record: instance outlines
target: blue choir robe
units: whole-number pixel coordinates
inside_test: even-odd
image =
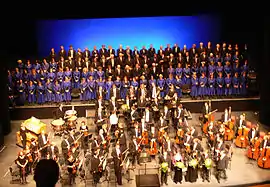
[[[51,83],[55,81],[56,77],[56,74],[53,72],[49,72],[48,75],[48,79],[49,79]]]
[[[206,76],[207,68],[206,66],[200,66],[200,74],[203,74],[203,72]]]
[[[247,74],[249,70],[249,68],[247,64],[244,64],[241,68],[241,74],[244,72]]]
[[[166,91],[165,95],[168,93],[170,85],[175,85],[175,79],[173,78],[167,78],[166,81]]]
[[[82,82],[80,84],[80,100],[82,101],[86,101],[88,99],[87,96],[87,89],[88,85],[86,81]]]
[[[32,64],[27,64],[25,67],[26,70],[27,68],[27,72],[30,73],[31,73],[32,68]]]
[[[208,78],[208,95],[210,96],[214,96],[216,93],[216,89],[215,91],[216,87],[215,89],[216,82],[216,79],[214,78]]]
[[[197,66],[192,66],[191,70],[191,74],[197,73],[195,74],[198,75],[200,71],[199,72],[199,67]]]
[[[209,76],[211,73],[215,73],[216,71],[216,66],[215,65],[211,65],[211,63],[208,67],[208,72]]]
[[[14,84],[13,86],[13,79],[12,75],[8,75],[8,86],[11,88],[13,88]]]
[[[198,91],[199,81],[197,77],[196,78],[192,77],[191,82],[191,91],[190,95],[193,97],[197,97],[198,95]]]
[[[64,97],[64,101],[66,102],[70,102],[71,100],[71,90],[72,86],[70,81],[64,81],[63,84]]]
[[[54,84],[55,97],[55,101],[56,103],[60,103],[63,102],[63,93],[62,86],[59,84],[55,85]]]
[[[232,71],[231,67],[227,65],[225,65],[224,68],[225,75],[226,77],[228,73],[229,74],[231,75]]]
[[[104,81],[105,77],[105,72],[103,71],[97,71],[96,74],[97,77],[96,78],[98,81],[101,77]]]
[[[136,96],[138,93],[139,83],[136,81],[132,80],[131,82],[131,86],[133,86],[135,91]]]
[[[43,84],[41,85],[45,85],[45,84],[47,81],[47,73],[43,72],[39,74],[39,81]]]
[[[21,72],[16,72],[15,75],[15,81],[17,82],[22,79],[24,82],[23,77]]]
[[[223,77],[217,77],[216,80],[217,88],[216,89],[216,93],[219,97],[220,96],[224,95],[224,82],[225,84],[224,79]]]
[[[37,87],[37,103],[40,104],[44,104],[45,102],[45,88],[43,84],[39,85]]]
[[[231,62],[231,57],[229,56],[225,56],[223,59],[223,63],[225,64],[227,62]]]
[[[30,79],[34,84],[35,85],[39,84],[38,83],[39,78],[39,74],[32,74],[30,75]]]
[[[130,86],[130,82],[128,81],[124,81],[123,80],[122,85],[120,92],[120,95],[121,99],[126,99],[127,92]]]
[[[62,85],[62,84],[64,80],[64,72],[59,72],[61,71],[57,72],[57,79],[59,84]]]
[[[216,65],[218,62],[222,62],[220,57],[215,57],[215,60],[214,61]]]
[[[208,57],[208,62],[215,62],[215,57]]]
[[[94,80],[98,80],[97,79],[96,71],[92,70],[94,71],[89,71],[88,74],[89,77],[92,76]]]
[[[48,72],[50,67],[50,64],[48,63],[42,63],[42,70],[43,68],[44,72]]]
[[[28,84],[29,80],[32,80],[30,78],[30,74],[28,72],[27,74],[23,74],[23,82],[26,84]]]
[[[86,80],[88,80],[90,76],[91,75],[87,72],[82,72],[81,75],[82,80],[84,78]]]
[[[46,90],[46,97],[45,98],[46,102],[54,102],[55,98],[54,97],[54,86],[52,82],[48,83],[47,82],[45,86]]]
[[[110,91],[112,88],[113,83],[114,85],[113,81],[107,81],[105,85],[105,98],[106,100],[110,100],[111,96],[110,98]]]
[[[231,77],[226,77],[224,78],[225,88],[225,94],[226,96],[230,96],[232,93],[232,81]]]
[[[238,73],[239,76],[241,74],[241,70],[240,65],[235,63],[233,66],[233,73]]]
[[[233,87],[232,90],[232,94],[236,95],[240,95],[240,82],[239,77],[234,76],[232,79],[232,83]]]
[[[26,99],[26,93],[25,95],[26,91],[26,86],[23,82],[21,85],[20,83],[17,87],[18,95],[18,103],[19,105],[23,105],[25,103]]]
[[[102,87],[103,91],[105,88],[105,81],[101,80],[98,80],[96,81],[97,87]]]
[[[179,79],[175,79],[175,88],[177,95],[179,98],[182,97],[182,88],[181,90],[182,86],[182,80],[180,77]]]
[[[240,78],[240,94],[244,96],[248,95],[247,94],[248,81],[247,77],[242,75]]]
[[[190,85],[191,83],[191,77],[190,79],[191,72],[190,68],[184,68],[183,71],[184,74],[183,79],[182,78],[184,84]]]
[[[149,87],[152,87],[153,82],[156,86],[157,82],[156,79],[150,79],[148,82]]]
[[[216,68],[216,72],[217,76],[220,72],[223,74],[224,68],[223,66],[217,66]]]
[[[74,71],[73,74],[73,88],[80,88],[80,72],[78,71]]]
[[[208,94],[207,90],[208,92],[208,90],[206,86],[207,82],[207,77],[206,76],[202,77],[202,75],[199,79],[199,84],[198,95],[201,97],[209,95]]]
[[[164,79],[162,78],[163,79],[158,79],[157,81],[157,85],[160,90],[160,97],[163,98],[164,98],[165,94],[165,85],[166,83]]]
[[[54,73],[57,72],[57,68],[58,70],[57,65],[54,61],[54,63],[50,63],[50,69],[51,67]]]
[[[122,82],[119,80],[115,80],[114,83],[116,87],[119,91],[120,92],[122,86]]]
[[[34,65],[35,70],[39,73],[41,68],[41,65],[39,63]]]
[[[72,77],[72,72],[70,71],[65,71],[64,74],[65,80],[67,77],[70,81]]]
[[[22,73],[25,65],[23,63],[19,63],[17,66],[20,72]]]
[[[175,70],[175,74],[178,76],[182,77],[183,69],[184,68],[176,68]]]
[[[235,55],[232,57],[232,61],[235,62],[237,60],[239,60],[239,56]]]
[[[87,100],[92,100],[96,99],[96,81],[94,80],[90,80],[92,81],[88,80],[87,85],[88,83],[87,96]]]
[[[167,73],[168,71],[168,75],[172,74],[174,77],[175,73],[175,69],[173,68],[168,68]]]
[[[147,86],[147,82],[148,84],[147,79],[143,79],[145,80],[140,80],[140,85],[145,84],[143,85]]]

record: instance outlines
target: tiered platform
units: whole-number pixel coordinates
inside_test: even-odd
[[[224,111],[224,109],[230,106],[232,107],[232,111],[258,111],[260,104],[260,97],[250,97],[248,98],[233,98],[215,99],[211,99],[212,105],[212,109],[218,109],[218,111]],[[56,110],[58,106],[54,104],[53,105],[49,105],[45,105],[23,106],[18,106],[10,110],[11,118],[13,120],[25,120],[33,116],[37,117],[39,119],[45,119],[52,118],[52,114],[54,110]],[[78,117],[92,117],[87,114],[89,110],[95,108],[95,104],[93,103],[82,104],[80,101],[75,101],[68,105],[63,105],[63,109],[64,111],[72,109],[73,105],[76,111],[77,111]],[[204,102],[209,101],[208,99],[202,100],[192,100],[189,98],[183,98],[181,102],[183,103],[184,107],[188,109],[191,113],[200,113]]]

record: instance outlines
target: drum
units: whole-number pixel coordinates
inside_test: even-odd
[[[61,119],[56,119],[58,120],[53,120],[51,123],[52,127],[56,134],[57,133],[61,133],[63,130],[63,128],[65,121]]]
[[[72,116],[76,116],[77,115],[77,111],[75,110],[67,110],[65,113],[65,118],[71,118]]]
[[[75,116],[70,116],[72,117],[68,118],[68,121],[76,121],[77,119],[77,117]]]

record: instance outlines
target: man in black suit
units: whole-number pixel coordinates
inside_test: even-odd
[[[111,155],[113,158],[114,164],[114,168],[117,181],[118,185],[122,185],[122,172],[123,166],[122,161],[125,155],[122,155],[122,153],[120,149],[120,144],[116,144],[116,146],[112,151]]]
[[[234,127],[235,133],[236,133],[235,136],[238,136],[238,129],[241,128],[246,127],[246,123],[245,116],[244,114],[241,114],[239,118],[239,119],[236,120],[236,123]]]
[[[68,58],[72,59],[73,60],[77,59],[76,58],[76,53],[75,48],[74,50],[72,45],[70,45],[69,48],[68,54]]]
[[[190,134],[190,132],[187,132],[184,137],[183,143],[184,141],[184,147],[187,147],[185,148],[190,147],[191,147],[193,140]]]
[[[198,138],[194,138],[191,146],[191,150],[195,152],[196,150],[199,154],[200,156],[200,154],[203,150],[203,148],[201,144],[202,143],[200,143]]]
[[[110,98],[112,99],[109,101],[109,105],[108,108],[110,112],[117,111],[119,108],[119,104],[114,96]]]
[[[90,50],[86,47],[84,51],[83,52],[83,58],[85,59],[87,59],[85,58],[90,59],[91,55],[91,54]]]
[[[25,150],[26,148],[27,139],[26,130],[25,126],[22,124],[20,130],[20,136],[22,144],[23,149]]]
[[[64,46],[60,46],[59,57],[59,58],[63,57],[65,60],[67,56],[65,49],[64,48]]]
[[[176,128],[179,121],[180,118],[183,122],[185,121],[184,118],[185,118],[184,111],[182,104],[179,104],[174,113],[174,127]]]
[[[92,60],[96,59],[96,61],[99,57],[99,53],[96,46],[94,46],[93,49],[92,53],[91,51]]]
[[[53,110],[53,115],[54,119],[57,119],[64,118],[64,114],[65,114],[63,110],[63,106],[61,103],[60,105],[54,112]]]
[[[97,152],[100,152],[96,150],[95,152],[94,150],[94,153],[91,159],[91,166],[90,170],[93,176],[93,178],[95,186],[99,183],[100,179],[101,174],[100,176],[99,166],[100,164],[99,153]]]
[[[40,150],[41,148],[41,157],[45,158],[47,153],[47,149],[45,147],[48,143],[48,135],[44,132],[46,131],[42,130],[40,135],[38,137],[38,146]]]
[[[211,106],[210,101],[208,105],[208,102],[205,102],[203,107],[202,110],[202,122],[205,123],[208,121],[208,118],[206,118],[206,114],[207,116],[211,111]],[[210,103],[210,107],[209,105]]]
[[[139,148],[140,144],[139,146],[140,141],[138,144],[137,139],[134,135],[132,139],[132,140],[129,144],[129,148],[130,154],[132,158],[132,162],[131,160],[133,166],[135,166],[135,164],[136,160],[138,165],[140,164],[140,153],[139,155],[140,146]]]
[[[102,97],[98,97],[98,100],[96,102],[96,106],[95,104],[96,109],[100,108],[104,109],[105,107],[105,102]]]
[[[265,135],[263,140],[260,145],[260,150],[265,149],[265,148],[270,147],[270,140],[269,139],[270,135]]]
[[[102,45],[102,47],[99,51],[99,53],[100,57],[108,55],[107,54],[107,50],[105,45]]]
[[[256,126],[253,126],[249,132],[248,133],[248,138],[250,143],[252,143],[253,140],[257,140],[260,136],[260,134],[258,130],[257,131]]]
[[[179,56],[178,55],[181,51],[179,46],[177,45],[179,44],[174,44],[173,49],[172,47],[172,52],[175,57]]]
[[[117,88],[115,84],[113,84],[112,87],[111,91],[110,89],[110,94],[111,98],[114,97],[115,97],[116,100],[120,99],[120,90],[118,89]]]
[[[111,47],[113,46],[108,46],[108,49],[106,57],[111,57],[111,55],[115,56],[115,50]]]
[[[144,112],[145,122],[148,124],[152,124],[153,122],[153,116],[151,110],[150,112],[150,108],[147,104]]]
[[[156,51],[152,44],[150,44],[150,48],[148,50],[148,56],[151,60],[153,58],[156,53]]]
[[[140,51],[140,55],[143,59],[143,57],[148,55],[148,52],[145,46],[144,45]]]
[[[56,160],[54,161],[58,161],[59,155],[59,150],[57,146],[56,147],[55,143],[51,142],[51,144],[47,149],[47,153],[48,155],[47,156],[51,159]]]
[[[65,61],[65,65],[66,71],[68,67],[70,70],[74,70],[75,68],[75,61],[76,60],[72,59],[73,58],[69,56],[67,61]]]
[[[130,116],[128,116],[128,120],[132,121],[136,121],[140,119],[138,118],[140,118],[139,113],[134,105],[131,107]]]
[[[165,182],[166,185],[168,185],[167,181],[168,177],[168,173],[170,172],[171,166],[171,158],[169,157],[167,152],[164,152],[163,155],[162,154],[159,160],[160,165],[161,164],[161,184],[162,186]]]
[[[218,158],[216,167],[217,171],[217,175],[216,176],[218,183],[220,183],[220,179],[222,178],[226,180],[227,179],[226,170],[228,167],[228,165],[229,159],[225,150],[223,150],[220,152],[220,156]]]
[[[68,158],[68,152],[70,148],[71,145],[70,144],[68,140],[69,136],[68,135],[64,135],[64,138],[61,143],[61,147],[63,156],[65,160],[65,162]]]

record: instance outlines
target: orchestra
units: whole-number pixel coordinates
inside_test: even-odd
[[[61,104],[54,117],[63,119],[72,125],[70,129],[64,132],[61,141],[60,148],[58,148],[47,132],[43,129],[37,139],[32,139],[30,147],[26,145],[25,126],[21,126],[20,135],[24,151],[19,153],[16,163],[20,169],[22,183],[26,183],[26,177],[34,168],[34,163],[40,159],[52,159],[60,163],[60,157],[64,158],[64,168],[68,173],[70,185],[75,184],[82,162],[86,162],[87,154],[90,153],[89,160],[89,170],[96,186],[106,174],[107,167],[113,164],[114,173],[118,185],[123,185],[123,171],[130,170],[129,161],[134,169],[140,168],[142,164],[141,157],[142,153],[148,156],[154,160],[159,159],[159,170],[161,184],[168,185],[168,179],[171,175],[174,183],[195,182],[201,177],[203,181],[210,182],[212,170],[216,171],[216,179],[220,183],[222,179],[227,180],[227,171],[232,158],[232,144],[240,148],[245,148],[252,146],[258,150],[258,164],[263,168],[267,168],[269,163],[270,147],[269,135],[261,137],[258,126],[253,126],[248,129],[245,113],[234,119],[229,105],[224,111],[221,118],[217,120],[214,118],[216,110],[212,108],[211,101],[205,102],[202,108],[202,113],[200,117],[201,129],[192,124],[188,123],[185,106],[181,103],[183,85],[190,85],[192,98],[220,95],[238,95],[246,92],[243,87],[246,83],[242,74],[247,73],[245,69],[233,78],[224,74],[222,65],[221,78],[218,66],[214,68],[214,59],[212,51],[208,54],[202,49],[201,53],[190,57],[188,50],[184,49],[185,53],[175,47],[176,51],[181,51],[173,55],[160,49],[157,54],[152,54],[152,59],[148,58],[148,52],[145,48],[141,51],[132,51],[119,48],[116,55],[113,49],[107,50],[104,45],[101,50],[87,51],[83,52],[78,61],[81,67],[76,67],[78,54],[72,47],[68,53],[70,57],[69,62],[61,64],[66,70],[61,75],[55,74],[56,70],[47,68],[49,78],[44,91],[39,93],[51,96],[46,98],[46,102],[56,102],[54,90],[54,80],[58,78],[63,94],[62,102],[70,103],[73,84],[73,73],[77,72],[84,79],[75,87],[80,89],[81,101],[95,103],[95,118],[91,124],[85,119],[78,124],[76,115],[70,115],[66,119]],[[26,90],[27,85],[21,78],[21,69],[17,68],[16,75],[19,86],[18,91]],[[132,65],[122,66],[132,53],[138,53]],[[204,60],[198,64],[200,74],[193,70],[193,61]],[[225,64],[227,71],[235,71],[224,59],[220,64]],[[232,64],[239,58],[236,54],[233,54]],[[90,131],[90,126],[94,126],[95,131]],[[122,123],[120,116],[124,116],[124,123]],[[43,67],[48,63],[45,58]],[[65,53],[61,53],[62,57],[66,58]],[[206,139],[206,146],[201,142]],[[209,78],[207,72],[212,72]],[[157,64],[153,61],[158,58]],[[153,67],[148,68],[152,63]],[[24,99],[22,94],[20,99]],[[259,143],[254,142],[259,139]]]

